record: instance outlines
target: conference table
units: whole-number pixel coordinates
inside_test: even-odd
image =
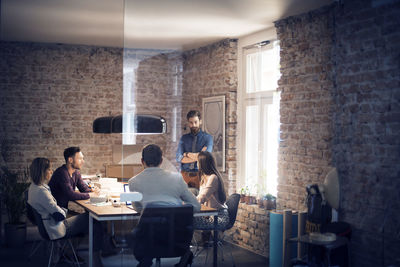
[[[100,221],[108,221],[131,220],[139,220],[141,214],[133,209],[129,208],[124,204],[121,204],[118,208],[111,205],[98,206],[91,204],[89,200],[76,200],[75,203],[76,203],[88,212],[89,216],[89,267],[93,267],[93,219]],[[213,266],[217,267],[218,231],[217,225],[218,219],[218,214],[217,210],[202,205],[200,212],[194,213],[194,217],[203,216],[214,216],[213,246]]]

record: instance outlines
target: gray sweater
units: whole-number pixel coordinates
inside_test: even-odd
[[[139,192],[143,194],[143,198],[140,203],[142,207],[151,202],[156,202],[161,205],[182,205],[182,203],[192,204],[194,208],[194,212],[200,211],[201,206],[193,194],[189,190],[180,173],[175,173],[166,171],[158,167],[150,167],[145,169],[139,174],[133,177],[129,181],[129,188],[131,192]]]

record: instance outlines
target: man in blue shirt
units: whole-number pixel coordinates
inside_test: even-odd
[[[199,111],[195,110],[192,110],[187,113],[187,117],[188,125],[190,129],[190,133],[185,134],[181,137],[176,155],[177,162],[181,163],[181,172],[184,179],[189,186],[199,189],[200,183],[200,178],[198,172],[197,159],[199,151],[207,151],[212,152],[213,146],[213,138],[211,135],[204,132],[200,129],[201,123],[201,115]]]

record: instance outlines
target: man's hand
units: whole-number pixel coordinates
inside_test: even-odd
[[[200,153],[187,152],[184,152],[183,155],[183,159],[182,157],[181,163],[190,163],[197,162],[198,158],[198,154]],[[200,150],[202,151],[206,151],[207,147],[205,146]]]
[[[93,189],[93,193],[94,192],[98,194],[100,194],[100,188],[96,187],[94,187]]]
[[[188,157],[189,158],[196,161],[198,160],[198,157],[199,153],[195,153],[189,152],[187,153],[186,153]],[[207,147],[205,145],[201,150],[202,152],[206,151]]]
[[[197,159],[191,159],[193,158],[189,157],[189,154],[197,154],[195,153],[185,153],[184,157],[182,158],[181,163],[192,163],[197,161]]]
[[[89,195],[91,197],[98,197],[100,195],[100,191],[93,191],[95,192],[90,192]]]

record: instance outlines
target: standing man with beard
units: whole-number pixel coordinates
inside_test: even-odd
[[[79,147],[70,147],[64,150],[64,156],[66,163],[57,169],[53,174],[49,184],[52,194],[56,200],[58,205],[59,206],[67,209],[69,201],[86,199],[90,198],[89,192],[93,192],[92,191],[85,182],[83,182],[81,175],[79,171],[84,163],[84,157]],[[75,192],[76,186],[80,192]]]
[[[176,155],[176,159],[181,165],[181,171],[183,178],[189,187],[199,189],[200,180],[197,163],[197,159],[199,151],[207,151],[211,153],[213,148],[213,140],[212,136],[202,131],[200,128],[202,122],[200,112],[196,110],[192,110],[187,113],[187,117],[188,125],[190,129],[190,133],[186,134],[181,137]]]

